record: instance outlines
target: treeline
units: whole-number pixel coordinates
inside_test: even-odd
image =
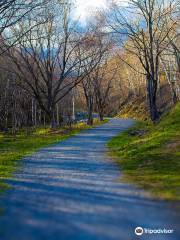
[[[53,128],[65,122],[70,122],[74,120],[74,94],[82,88],[85,96],[88,114],[88,124],[93,124],[93,114],[95,101],[101,119],[103,119],[104,111],[106,104],[106,99],[109,93],[111,79],[107,81],[102,80],[105,73],[105,65],[110,54],[111,44],[109,39],[100,29],[99,25],[90,26],[85,30],[78,30],[77,21],[74,21],[71,16],[73,8],[72,4],[67,1],[44,1],[34,6],[32,1],[28,3],[32,6],[31,10],[24,13],[20,7],[19,11],[15,6],[19,6],[19,1],[11,1],[7,7],[6,12],[8,18],[11,15],[19,13],[18,17],[9,25],[5,28],[1,35],[1,48],[2,50],[0,59],[1,63],[0,74],[1,74],[0,105],[0,126],[2,130],[6,130],[10,128],[16,129],[25,126],[33,126],[50,124]],[[2,19],[3,17],[3,3],[2,5]],[[13,9],[17,10],[12,13]],[[23,9],[27,9],[26,5]]]
[[[148,103],[148,111],[153,122],[156,122],[159,118],[161,114],[160,110],[164,96],[161,95],[166,95],[166,100],[164,101],[164,105],[169,105],[174,104],[180,99],[180,81],[180,37],[179,33],[180,27],[180,10],[179,1],[170,0],[166,1],[161,0],[159,1],[149,0],[141,1],[138,0],[134,1],[130,1],[126,6],[122,6],[117,3],[113,5],[111,14],[108,18],[108,22],[111,29],[113,30],[118,42],[122,46],[121,51],[118,55],[124,69],[120,69],[121,79],[126,78],[126,85],[129,84],[131,90],[128,93],[130,97],[137,95],[139,95],[146,98]]]
[[[93,112],[97,112],[101,121],[105,115],[113,116],[132,99],[143,98],[147,103],[146,114],[150,116],[153,122],[157,121],[167,105],[170,106],[176,103],[180,98],[179,83],[180,66],[179,1],[156,1],[152,0],[138,1],[131,1],[123,6],[118,3],[113,3],[108,11],[100,13],[94,23],[81,27],[78,21],[71,18],[74,7],[71,1],[60,1],[56,0],[50,1],[15,1],[9,0],[0,4],[0,115],[0,128],[3,132],[11,129],[15,131],[22,127],[29,127],[41,125],[55,127],[75,120],[75,111],[87,111],[88,115],[87,123],[93,125]]]

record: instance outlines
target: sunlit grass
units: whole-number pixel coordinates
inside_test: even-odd
[[[175,108],[169,113],[163,116],[159,124],[155,125],[143,122],[139,122],[135,127],[116,137],[108,144],[111,150],[113,156],[115,156],[120,167],[124,172],[124,180],[134,183],[152,192],[154,196],[161,198],[175,200],[180,200],[180,104],[177,104]],[[135,130],[139,130],[140,129],[146,130],[145,135],[139,137],[129,135],[129,133]]]

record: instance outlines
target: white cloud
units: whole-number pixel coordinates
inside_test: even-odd
[[[76,19],[80,19],[80,21],[85,21],[90,17],[96,14],[98,10],[103,10],[107,9],[108,5],[108,1],[106,0],[76,0],[75,3],[76,9],[74,13],[74,18]]]

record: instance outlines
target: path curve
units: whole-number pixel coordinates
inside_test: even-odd
[[[41,150],[24,160],[22,170],[16,175],[16,179],[9,182],[14,186],[0,200],[0,206],[5,207],[5,212],[0,218],[0,240],[132,240],[139,239],[176,240],[180,239],[178,228],[178,224],[180,220],[178,213],[175,208],[174,204],[153,200],[147,197],[143,191],[139,190],[133,186],[120,182],[120,173],[116,164],[106,156],[106,150],[105,146],[108,140],[117,134],[132,126],[134,120],[124,119],[113,119],[108,123],[90,130],[85,131],[64,141]],[[140,238],[135,238],[134,229],[138,226],[149,228],[168,228],[176,230],[174,234],[160,235],[145,235]]]

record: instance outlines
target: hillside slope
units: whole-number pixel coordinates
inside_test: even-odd
[[[180,129],[180,103],[178,103],[171,111],[163,116],[159,124],[153,125],[143,122],[138,122],[135,127],[116,137],[111,140],[108,145],[111,151],[113,156],[115,156],[120,167],[124,172],[124,180],[134,183],[152,192],[154,196],[165,199],[180,200]]]
[[[132,118],[140,120],[146,120],[150,119],[150,114],[146,114],[149,112],[149,109],[147,97],[144,91],[144,95],[143,93],[140,95],[133,95],[126,99],[125,104],[122,104],[119,109],[119,112],[117,113],[117,117],[128,118]],[[171,94],[169,92],[169,85],[165,84],[158,90],[157,99],[157,107],[160,115],[162,115],[164,113],[169,111],[172,107],[174,103],[173,103]]]

